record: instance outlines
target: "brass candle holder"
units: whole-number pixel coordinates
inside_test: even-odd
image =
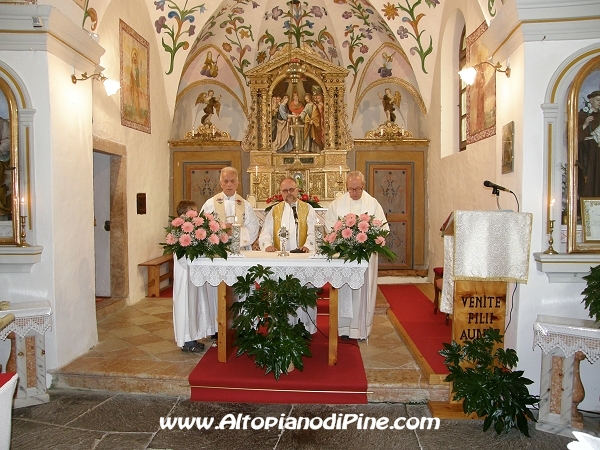
[[[555,220],[549,220],[549,245],[548,249],[543,253],[546,254],[558,254],[558,252],[554,250],[553,245],[553,234],[554,224]]]
[[[26,242],[26,220],[27,216],[21,214],[20,219],[20,241],[19,246],[22,247],[26,247],[30,245]]]

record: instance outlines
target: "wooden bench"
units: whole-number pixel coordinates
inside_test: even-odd
[[[148,279],[148,290],[147,297],[160,297],[160,283],[164,280],[169,279],[170,285],[173,285],[174,271],[174,260],[173,255],[167,254],[139,264],[140,267],[147,267]],[[168,268],[167,272],[161,275],[160,272],[161,266],[168,263]]]

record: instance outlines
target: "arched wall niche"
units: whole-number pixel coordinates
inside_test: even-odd
[[[580,50],[564,61],[555,72],[548,86],[542,107],[544,119],[544,150],[546,166],[546,214],[544,223],[544,233],[549,233],[552,220],[555,237],[565,232],[568,241],[555,243],[556,250],[563,256],[565,252],[576,258],[576,254],[587,253],[600,253],[600,242],[585,241],[582,230],[579,196],[577,192],[579,159],[577,148],[577,138],[578,132],[577,115],[581,105],[577,101],[581,97],[585,98],[590,92],[582,92],[586,89],[584,79],[596,70],[600,80],[600,48],[596,45]],[[585,271],[590,270],[588,261]]]
[[[458,79],[459,65],[459,50],[460,40],[465,24],[464,16],[460,10],[456,10],[449,18],[444,27],[443,32],[443,38],[441,42],[441,62],[440,69],[442,73],[440,77],[441,107],[443,114],[441,114],[441,127],[440,131],[441,137],[440,157],[442,158],[459,152],[459,143],[460,137],[458,132],[460,112],[457,105],[459,105]]]
[[[31,102],[29,94],[22,80],[14,70],[0,60],[0,138],[0,245],[16,246],[24,249],[29,244],[35,243],[35,234],[31,232],[33,221],[32,214],[34,210],[32,206],[34,183],[31,177],[31,168],[33,149],[33,119],[35,110],[31,109]]]

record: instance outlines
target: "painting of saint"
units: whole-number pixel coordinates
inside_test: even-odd
[[[151,132],[149,76],[149,43],[124,22],[120,19],[120,48],[121,68],[120,73],[121,91],[121,124],[125,126],[149,133]]]
[[[273,151],[277,153],[290,153],[294,148],[294,138],[291,129],[293,116],[288,106],[289,100],[288,96],[284,95],[281,100],[277,110],[276,121],[275,138],[273,139],[272,146]]]

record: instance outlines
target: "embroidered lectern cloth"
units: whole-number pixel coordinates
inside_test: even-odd
[[[454,226],[454,236],[444,235],[444,279],[440,309],[443,313],[453,313],[454,280],[527,282],[528,275],[532,217],[532,213],[517,213],[510,211],[455,211],[453,216]]]
[[[532,214],[528,213],[518,213],[507,211],[456,211],[454,215],[455,227],[454,264],[454,280],[482,280],[489,281],[526,282],[528,277],[530,240],[531,236]]]

